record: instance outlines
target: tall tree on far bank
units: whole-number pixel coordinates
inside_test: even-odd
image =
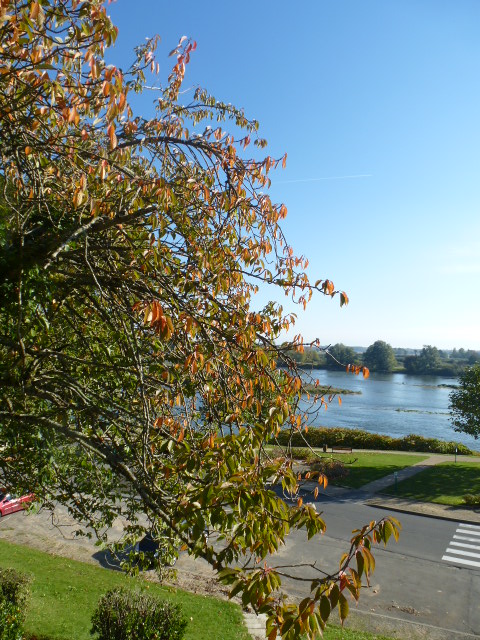
[[[392,346],[383,341],[378,340],[367,348],[363,357],[363,364],[373,371],[384,372],[391,372],[397,365],[397,363]]]
[[[480,365],[476,364],[473,366],[467,367],[459,377],[459,389],[451,392],[450,399],[451,420],[453,424],[455,431],[466,433],[473,436],[476,439],[480,437]]]
[[[422,349],[419,355],[411,356],[407,356],[404,361],[404,365],[407,373],[420,374],[432,374],[442,367],[441,355],[438,349],[434,346],[426,345]]]
[[[106,543],[111,524],[119,517],[125,524],[123,542],[132,543],[152,528],[168,542],[167,560],[182,546],[209,563],[234,594],[268,616],[268,637],[317,637],[334,608],[343,620],[348,612],[347,594],[358,600],[364,578],[373,570],[372,545],[399,534],[393,519],[372,522],[354,533],[351,544],[335,569],[323,571],[312,556],[302,567],[288,569],[274,558],[289,532],[304,529],[306,539],[325,532],[325,523],[313,505],[296,496],[298,480],[289,452],[273,457],[268,446],[282,428],[296,433],[308,426],[309,412],[302,399],[303,380],[279,339],[295,320],[275,301],[257,309],[254,295],[260,285],[291,297],[303,307],[314,292],[347,300],[327,278],[310,283],[305,273],[306,260],[295,255],[280,227],[287,209],[268,197],[269,171],[286,160],[258,157],[266,142],[257,137],[257,123],[246,118],[243,112],[199,89],[193,95],[181,93],[185,69],[197,45],[183,37],[173,52],[173,70],[156,94],[155,116],[147,119],[132,110],[128,97],[156,84],[145,80],[148,70],[156,71],[155,38],[140,47],[130,71],[105,62],[105,49],[115,41],[116,33],[101,0],[0,0],[0,406],[1,480],[13,487],[33,491],[41,503],[53,509],[58,502]],[[305,597],[299,604],[289,601],[280,584],[287,573],[305,586]],[[270,490],[272,481],[297,498],[287,503]],[[301,350],[300,337],[289,346]],[[258,148],[247,156],[250,143]]]
[[[357,353],[352,348],[347,346],[342,343],[338,343],[328,348],[326,361],[325,362],[325,366],[329,369],[344,369],[345,365],[357,365],[359,358]],[[328,357],[329,354],[332,357]]]

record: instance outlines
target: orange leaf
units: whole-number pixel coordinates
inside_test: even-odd
[[[39,11],[40,7],[38,2],[33,2],[31,7],[30,14],[30,18],[35,21],[39,14]]]
[[[108,127],[107,131],[110,141],[111,149],[115,149],[117,145],[117,138],[115,132],[115,128],[112,122]]]
[[[77,124],[79,117],[75,105],[73,108],[69,109],[68,116],[68,122]]]
[[[297,503],[297,507],[301,507],[303,503],[303,499],[300,497],[299,499],[298,497]]]
[[[277,636],[277,629],[275,628],[273,628],[271,632],[270,632],[268,636],[268,640],[275,640]]]
[[[342,400],[340,396],[338,396],[338,402],[341,407],[342,404]]]

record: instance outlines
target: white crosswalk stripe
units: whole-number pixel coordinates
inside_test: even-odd
[[[480,525],[465,524],[463,523],[458,526],[454,535],[442,558],[445,561],[476,568],[480,566]]]

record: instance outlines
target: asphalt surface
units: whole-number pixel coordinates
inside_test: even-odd
[[[480,524],[480,508],[473,509],[430,503],[418,502],[395,497],[391,495],[382,494],[383,490],[395,484],[395,479],[398,483],[428,468],[444,462],[452,462],[466,460],[467,456],[441,455],[434,454],[414,465],[367,484],[357,490],[353,490],[329,485],[325,491],[326,495],[337,499],[341,499],[349,496],[364,503],[393,511],[416,514],[428,517],[438,518],[467,523]],[[469,461],[477,462],[480,468],[480,457],[476,458],[467,457]],[[392,452],[400,455],[406,452]]]
[[[370,587],[363,593],[357,608],[352,606],[345,626],[402,639],[460,640],[480,637],[480,567],[463,565],[460,555],[444,562],[446,551],[461,527],[470,526],[470,531],[478,531],[480,545],[480,510],[411,501],[382,494],[383,490],[428,468],[442,462],[455,462],[455,456],[433,455],[413,466],[389,475],[355,490],[329,485],[315,501],[317,509],[323,513],[327,526],[327,534],[309,544],[298,534],[291,535],[287,547],[281,554],[282,558],[299,567],[314,560],[327,571],[334,571],[338,566],[338,560],[347,547],[353,524],[359,525],[390,515],[401,521],[402,529],[399,542],[375,549],[376,569]],[[251,615],[246,620],[253,638],[263,638],[264,621]],[[295,581],[284,580],[284,585],[292,597],[301,599],[302,593]],[[307,501],[317,483],[305,483],[301,496]],[[465,457],[457,456],[459,462]]]

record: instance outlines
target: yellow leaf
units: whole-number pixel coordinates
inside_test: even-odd
[[[150,305],[146,307],[144,315],[144,324],[150,324],[152,320],[153,316],[153,312],[151,307]]]

